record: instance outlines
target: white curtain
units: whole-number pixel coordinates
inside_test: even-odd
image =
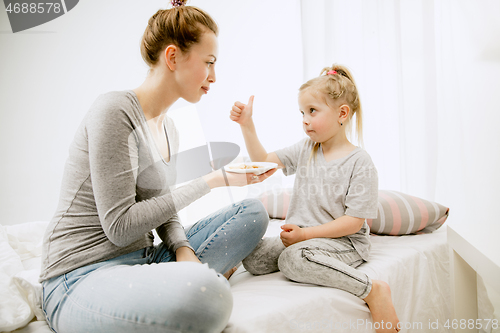
[[[302,4],[302,25],[304,48],[304,66],[305,80],[315,77],[323,67],[337,62],[351,69],[359,89],[363,108],[364,138],[365,147],[371,155],[378,170],[381,189],[399,190],[434,200],[436,182],[438,147],[437,141],[438,131],[436,116],[439,112],[437,100],[437,71],[438,15],[434,1],[412,1],[382,0],[378,1],[304,0]]]
[[[343,64],[352,70],[360,91],[363,106],[365,147],[371,155],[378,169],[381,188],[403,191],[432,200],[445,200],[444,204],[466,207],[471,201],[487,200],[491,204],[499,199],[494,184],[498,185],[499,150],[493,147],[499,140],[498,129],[500,104],[496,98],[500,84],[499,74],[500,56],[500,25],[498,21],[500,2],[493,0],[470,1],[432,0],[411,1],[397,0],[302,0],[301,5],[305,81],[317,75],[322,68],[335,62]],[[479,189],[489,196],[479,199],[471,193]]]
[[[398,190],[430,200],[434,200],[450,207],[450,217],[447,222],[469,242],[499,265],[500,244],[497,239],[500,229],[497,210],[500,199],[500,151],[498,147],[500,140],[500,1],[492,0],[377,0],[301,0],[301,6],[304,62],[304,80],[317,76],[322,67],[335,63],[342,63],[352,70],[360,91],[363,107],[365,147],[372,157],[379,171],[379,188]],[[500,300],[490,287],[488,293],[498,315]],[[484,302],[479,300],[481,317],[485,312]]]

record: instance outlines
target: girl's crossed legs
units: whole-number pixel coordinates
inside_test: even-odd
[[[378,329],[377,332],[399,332],[398,321],[390,295],[390,289],[386,282],[376,280],[372,280],[365,274],[355,269],[361,264],[363,260],[347,237],[335,238],[316,238],[296,243],[286,248],[279,237],[272,237],[261,240],[252,253],[242,261],[244,266],[250,273],[256,275],[267,274],[280,270],[289,279],[297,282],[308,283],[331,287],[346,291],[364,300],[369,306],[374,322],[385,322],[384,328]]]
[[[350,240],[345,237],[333,239],[323,238],[316,238],[296,243],[288,247],[283,246],[280,237],[264,238],[243,262],[244,267],[251,273],[255,275],[265,274],[280,270],[286,277],[294,281],[331,287],[347,291],[361,298],[366,297],[370,291],[372,283],[367,275],[355,269],[363,260],[353,246]]]
[[[268,216],[262,204],[253,198],[226,207],[201,220],[185,232],[198,257],[203,264],[188,262],[175,262],[175,254],[168,250],[163,244],[124,255],[113,259],[79,268],[68,273],[43,282],[43,306],[49,326],[56,332],[62,333],[71,332],[220,332],[226,325],[232,309],[232,297],[227,280],[217,273],[223,273],[233,267],[251,252],[262,237],[268,225]]]

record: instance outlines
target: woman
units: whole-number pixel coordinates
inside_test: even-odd
[[[228,282],[220,273],[230,274],[233,267],[250,253],[262,237],[267,226],[268,216],[260,202],[251,198],[229,206],[203,219],[184,232],[176,213],[217,186],[241,186],[262,181],[274,173],[276,169],[258,177],[245,174],[224,174],[219,170],[199,178],[182,187],[173,189],[176,175],[175,156],[178,145],[176,129],[165,113],[179,97],[196,104],[216,80],[214,70],[217,54],[217,25],[209,15],[197,8],[183,6],[183,1],[173,1],[174,8],[159,11],[151,18],[142,39],[141,52],[150,70],[144,83],[134,90],[107,93],[98,98],[84,119],[71,146],[65,169],[58,208],[45,234],[42,261],[43,307],[49,326],[56,332],[219,332],[226,326],[232,307],[232,299]],[[153,247],[153,228],[163,242]]]

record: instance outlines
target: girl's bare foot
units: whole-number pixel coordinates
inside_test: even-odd
[[[367,304],[371,312],[374,324],[374,328],[379,327],[376,331],[378,333],[392,333],[399,332],[398,324],[399,322],[394,306],[392,302],[391,294],[389,285],[386,282],[378,280],[372,280],[372,288],[369,294],[364,300]]]
[[[229,279],[233,273],[237,270],[237,267],[234,267],[222,275],[227,279]]]

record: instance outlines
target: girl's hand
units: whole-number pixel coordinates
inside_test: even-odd
[[[252,119],[253,108],[253,104],[254,96],[252,95],[249,99],[248,104],[244,104],[238,101],[234,103],[230,112],[230,119],[243,126],[247,125]]]
[[[281,240],[285,247],[287,247],[293,244],[306,240],[305,230],[296,225],[292,224],[286,224],[280,227],[283,231],[280,234],[280,236]]]
[[[278,169],[274,168],[260,175],[256,175],[252,173],[238,174],[240,173],[227,172],[221,169],[204,176],[203,177],[207,183],[212,189],[217,187],[230,186],[235,186],[239,187],[254,184],[259,183],[263,181],[275,173]]]

